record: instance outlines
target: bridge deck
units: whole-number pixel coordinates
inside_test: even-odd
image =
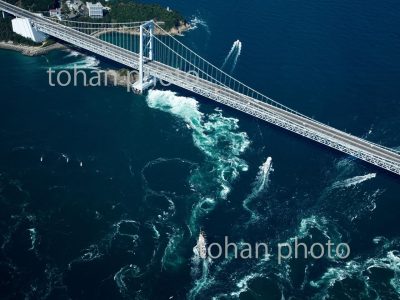
[[[144,66],[144,72],[148,74],[172,83],[176,85],[256,117],[264,120],[318,142],[400,175],[400,155],[389,149],[341,131],[309,118],[252,98],[232,90],[226,87],[191,75],[167,65],[154,61],[148,61]],[[36,25],[38,29],[50,35],[115,61],[132,68],[138,69],[138,54],[104,41],[96,37],[85,34],[45,18],[36,15],[0,0],[0,9],[15,16],[29,18]]]

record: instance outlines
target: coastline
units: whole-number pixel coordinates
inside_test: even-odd
[[[57,43],[47,46],[31,46],[20,44],[15,44],[10,41],[8,42],[0,41],[0,49],[9,50],[19,52],[24,55],[31,56],[38,56],[49,52],[55,50],[64,50],[68,51],[71,49],[63,44]],[[111,86],[115,86],[126,87],[128,79],[127,76],[128,70],[122,68],[120,69],[107,69],[103,70],[108,82]],[[134,82],[137,80],[137,76],[133,76],[130,80],[130,82]]]
[[[172,35],[172,36],[177,35],[182,35],[183,33],[192,29],[192,26],[190,22],[186,23],[182,22],[181,23],[178,27],[174,27],[169,30],[168,33]],[[155,34],[160,34],[160,31],[156,29]]]
[[[54,50],[69,49],[69,47],[63,44],[59,43],[52,44],[47,46],[39,45],[41,46],[32,46],[21,44],[14,43],[13,41],[0,41],[0,49],[16,51],[21,53],[27,56],[36,56],[44,54]],[[181,23],[178,27],[174,27],[167,32],[173,36],[176,35],[181,35],[185,32],[190,30],[193,27],[188,23]],[[164,35],[166,34],[160,31],[161,30],[156,30],[155,33],[157,35]],[[139,33],[133,32],[130,34],[137,34]]]
[[[0,49],[11,50],[16,51],[28,56],[36,56],[48,53],[49,52],[55,50],[59,50],[67,48],[68,47],[62,44],[58,43],[57,43],[46,46],[32,46],[21,44],[15,44],[14,42],[10,41],[6,42],[4,41],[0,41]]]

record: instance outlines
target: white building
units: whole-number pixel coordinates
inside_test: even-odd
[[[50,17],[60,17],[61,15],[61,9],[59,8],[55,8],[57,9],[50,9],[49,12]]]
[[[32,25],[29,20],[30,19],[22,18],[16,18],[12,19],[12,26],[13,32],[31,40],[35,42],[40,43],[47,39],[47,35],[37,30]]]
[[[79,10],[79,8],[82,4],[82,2],[73,0],[68,0],[65,2],[68,8],[72,11],[78,12]]]
[[[86,5],[88,9],[89,13],[89,17],[96,18],[102,18],[103,16],[103,9],[104,9],[101,3],[99,2],[98,2],[94,4],[91,2],[87,2]]]

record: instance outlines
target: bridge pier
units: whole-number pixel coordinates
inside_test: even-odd
[[[144,51],[143,47],[144,41],[143,42],[144,27],[142,24],[140,27],[139,52],[139,75],[137,88],[139,93],[142,93],[143,91],[143,61]]]
[[[14,22],[18,33],[24,33],[27,24],[31,29],[34,24],[37,31],[49,35],[125,65],[130,68],[138,68],[140,72],[140,80],[135,83],[138,91],[142,92],[153,85],[155,77],[207,98],[290,131],[294,133],[362,160],[371,164],[400,175],[400,153],[391,149],[351,135],[321,123],[293,110],[254,90],[222,71],[171,36],[167,36],[167,39],[173,39],[172,43],[160,44],[160,40],[153,34],[151,26],[159,26],[152,21],[142,24],[140,32],[140,62],[138,66],[139,56],[136,52],[124,51],[117,45],[111,45],[97,37],[75,30],[69,26],[60,26],[56,23],[40,16],[0,0],[0,10],[17,17]],[[185,65],[182,69],[171,61],[176,59]],[[199,70],[200,76],[191,75],[189,70]],[[167,56],[166,62],[160,58],[160,54]],[[153,36],[155,44],[151,44]],[[157,52],[153,52],[153,45]],[[163,30],[160,26],[156,28]]]
[[[149,40],[149,60],[153,60],[154,56],[154,20],[151,20],[149,24],[149,35],[150,33]],[[156,84],[157,79],[154,77],[150,77],[150,81],[151,85],[155,86]]]
[[[147,76],[144,75],[143,67],[144,63],[148,60],[153,60],[154,35],[154,21],[152,20],[145,23],[140,26],[139,51],[139,73],[138,80],[133,86],[134,91],[140,94],[144,91],[149,88],[156,83],[155,78],[149,75]],[[146,50],[148,50],[148,56],[146,56]],[[144,40],[148,37],[148,41]]]
[[[4,20],[5,18],[5,13],[6,12],[2,11],[2,16]]]

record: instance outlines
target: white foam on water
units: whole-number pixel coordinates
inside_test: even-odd
[[[263,259],[261,256],[257,259],[246,262],[246,267],[237,269],[233,271],[227,271],[228,267],[236,266],[237,261],[234,251],[230,251],[227,256],[222,260],[208,261],[213,263],[212,273],[210,270],[207,278],[201,278],[200,282],[196,282],[193,289],[191,291],[191,295],[200,297],[205,290],[213,290],[214,288],[219,291],[222,286],[224,291],[214,295],[211,299],[215,300],[222,299],[240,299],[240,294],[248,290],[250,281],[256,278],[260,278],[265,277],[263,270],[265,265],[271,260],[271,256],[267,253]],[[243,240],[236,242],[238,255],[240,252],[248,247]],[[209,262],[208,267],[211,266]],[[193,299],[197,299],[195,296]]]
[[[233,72],[236,67],[237,63],[242,51],[242,43],[240,41],[236,41],[238,42],[237,44],[237,46],[238,44],[237,49],[233,62],[230,72],[230,73],[234,73]]]
[[[67,164],[69,161],[69,156],[63,153],[61,153],[61,155],[65,160]]]
[[[119,236],[124,236],[130,238],[133,248],[137,247],[139,238],[139,231],[140,223],[134,220],[127,219],[123,219],[112,225],[114,229],[111,235],[111,240]],[[121,229],[121,225],[125,225],[129,230],[126,231],[128,232],[122,232]]]
[[[169,234],[168,238],[168,242],[163,254],[161,261],[162,268],[165,269],[171,267],[173,268],[182,264],[183,259],[177,249],[179,245],[183,240],[184,236],[184,232],[180,228],[174,227],[172,231],[172,234]]]
[[[201,259],[200,263],[201,267],[201,274],[199,278],[194,281],[194,284],[192,288],[189,292],[187,298],[187,299],[192,300],[198,299],[197,296],[202,293],[200,292],[205,289],[213,283],[213,279],[210,277],[209,270],[211,263],[212,263],[210,259]]]
[[[185,129],[190,128],[194,144],[203,154],[205,158],[204,162],[191,172],[189,183],[194,194],[194,201],[188,222],[189,232],[199,232],[199,220],[211,212],[220,201],[226,200],[230,192],[233,181],[237,179],[241,172],[248,170],[248,165],[240,156],[248,147],[250,142],[246,133],[239,132],[238,119],[224,117],[221,110],[216,109],[213,113],[206,115],[200,112],[198,102],[192,98],[179,96],[171,91],[150,90],[147,97],[147,103],[149,107],[169,113],[184,122],[182,125]],[[211,261],[207,259],[199,259],[195,254],[192,258],[193,266],[192,273],[195,277],[192,289],[188,292],[188,298],[193,299],[214,282],[213,276],[210,275],[210,269]],[[183,230],[173,226],[173,231],[166,246],[162,260],[163,267],[180,264],[183,259],[176,250],[183,239]]]
[[[128,276],[130,276],[133,278],[137,278],[141,276],[141,272],[140,268],[136,265],[131,264],[123,267],[115,274],[113,278],[121,294],[125,295],[129,288],[126,283],[124,279]]]
[[[368,259],[364,266],[368,271],[372,268],[380,268],[387,269],[393,271],[394,277],[390,280],[390,284],[400,297],[400,252],[397,250],[391,250],[387,252],[386,257],[378,258],[372,258]]]
[[[81,261],[85,261],[86,262],[95,260],[103,256],[103,255],[100,251],[99,246],[95,244],[93,244],[88,247],[88,248],[84,250],[84,252],[81,256],[79,260]]]
[[[249,285],[249,282],[256,278],[260,276],[260,274],[256,273],[252,273],[248,275],[247,275],[243,278],[237,283],[236,282],[236,287],[239,289],[235,291],[230,293],[230,295],[231,297],[240,298],[240,294],[248,290],[249,288],[248,283]]]
[[[342,242],[342,235],[334,223],[323,216],[312,215],[302,219],[298,228],[293,237],[289,238],[289,240],[293,245],[295,238],[300,239],[309,238],[313,239],[313,231],[317,231],[327,240],[329,240],[336,245]],[[334,261],[338,260],[334,248],[331,248],[331,256],[326,256],[329,260]],[[319,240],[315,242],[320,242]]]
[[[361,176],[356,176],[351,178],[345,179],[347,180],[338,181],[332,184],[331,189],[346,188],[350,187],[355,186],[368,180],[372,179],[376,177],[376,173],[371,173]]]
[[[204,232],[201,232],[198,239],[196,244],[193,248],[193,255],[191,260],[192,264],[191,273],[193,278],[194,277],[198,277],[201,272],[200,267],[200,266],[203,262],[203,260],[207,260],[210,264],[213,260],[209,257],[207,257],[207,241]],[[203,268],[204,270],[204,265]]]
[[[325,287],[326,288],[333,287],[335,283],[343,280],[349,277],[351,277],[353,273],[358,272],[361,268],[361,264],[357,262],[353,261],[348,261],[344,266],[340,268],[338,267],[334,267],[328,268],[328,269],[322,276],[319,280],[315,281],[310,281],[310,285],[316,288],[321,288]]]
[[[393,287],[398,295],[400,295],[400,258],[399,253],[394,251],[390,251],[388,254],[388,263],[385,265],[389,265],[390,268],[395,271],[395,276],[391,279],[390,283]]]
[[[151,222],[150,227],[152,230],[154,234],[153,238],[154,237],[157,241],[160,237],[160,235],[159,231],[158,231],[156,226],[152,223]]]
[[[374,288],[369,275],[373,268],[389,270],[393,272],[393,276],[390,280],[389,283],[395,292],[400,296],[400,254],[398,250],[385,250],[391,243],[386,239],[382,237],[378,237],[373,240],[375,244],[383,244],[380,253],[372,258],[362,259],[358,256],[353,260],[347,262],[343,265],[338,267],[330,267],[318,280],[310,281],[310,286],[320,289],[320,291],[317,295],[318,298],[323,299],[329,299],[329,290],[337,283],[349,278],[357,279],[364,283],[364,291],[360,294],[370,295],[372,291],[378,295],[377,299],[383,299],[387,296],[380,294],[379,290]]]
[[[335,165],[337,172],[338,172],[337,176],[345,176],[351,174],[351,172],[353,172],[356,166],[354,162],[354,158],[350,157],[345,157],[343,158],[338,160]]]
[[[235,41],[232,46],[230,50],[225,58],[223,63],[221,67],[222,68],[224,68],[229,59],[230,58],[237,47],[237,41]]]
[[[223,65],[222,63],[221,69],[223,69],[230,60],[232,60],[232,64],[230,72],[232,73],[234,70],[237,64],[239,56],[241,55],[242,49],[242,43],[238,40],[236,40],[233,44],[230,50],[224,60]]]
[[[297,236],[298,238],[302,238],[306,237],[310,234],[310,230],[314,228],[319,230],[325,237],[330,238],[328,231],[328,220],[324,217],[318,217],[314,215],[309,217],[308,217],[301,220]]]
[[[241,172],[248,170],[248,165],[240,156],[248,147],[250,143],[246,133],[242,132],[238,132],[238,119],[223,117],[220,110],[215,113],[209,115],[207,121],[203,121],[198,129],[193,131],[194,144],[206,155],[206,164],[193,171],[190,179],[190,183],[194,190],[202,195],[199,201],[206,202],[195,206],[200,212],[194,211],[193,217],[208,213],[214,206],[218,202],[227,198],[231,190],[231,185],[239,176]],[[192,231],[197,231],[193,225],[198,222],[195,218],[190,222]]]
[[[191,217],[190,224],[189,228],[191,232],[196,229],[197,225],[194,223],[198,221],[197,220],[210,212],[215,208],[216,204],[216,203],[215,199],[204,197],[206,198],[201,198],[193,207]]]
[[[78,52],[73,50],[68,51],[70,52],[69,54],[64,57],[66,58],[73,57],[77,57],[81,55],[83,55]]]
[[[377,177],[377,173],[371,173],[359,176],[354,176],[358,169],[359,169],[353,158],[347,157],[336,161],[334,170],[330,169],[327,173],[328,181],[318,200],[319,205],[323,205],[332,209],[340,209],[344,215],[345,214],[349,221],[353,222],[354,220],[362,218],[369,214],[376,209],[379,197],[386,191],[382,189],[371,190],[371,186],[364,183]],[[348,201],[348,198],[357,199],[357,201]],[[332,206],[336,206],[336,208],[332,208]]]
[[[378,196],[381,195],[382,191],[379,189],[377,189],[374,193],[370,194],[366,197],[366,209],[371,212],[375,210],[377,206],[376,202],[375,201]]]
[[[179,96],[175,93],[171,91],[150,90],[146,99],[149,107],[167,112],[177,117],[187,123],[183,126],[189,125],[192,130],[192,136],[194,144],[204,155],[206,159],[205,163],[194,170],[189,179],[189,183],[193,191],[197,193],[198,199],[194,206],[189,222],[190,232],[198,232],[198,218],[203,216],[213,210],[218,201],[226,199],[231,189],[232,182],[237,179],[241,171],[248,171],[248,165],[240,156],[248,147],[250,143],[246,132],[238,132],[238,120],[233,118],[224,117],[221,110],[216,109],[212,114],[206,116],[199,111],[199,104],[195,99],[186,97]]]
[[[175,204],[173,200],[175,196],[175,191],[163,190],[155,190],[150,187],[148,180],[145,175],[146,168],[150,168],[158,164],[169,162],[178,162],[190,165],[191,166],[195,166],[196,164],[190,161],[180,158],[165,158],[161,157],[147,162],[140,172],[142,179],[145,192],[145,200],[146,202],[148,197],[156,196],[163,198],[168,202],[168,206],[164,209],[158,209],[158,213],[156,218],[157,222],[161,222],[163,223],[170,219],[175,215],[176,211]]]
[[[181,96],[177,96],[175,92],[169,91],[153,90],[149,90],[147,98],[147,102],[148,106],[152,108],[161,110],[172,114],[182,119],[192,128],[196,130],[201,126],[203,115],[198,109],[198,103],[195,99]]]
[[[250,194],[244,200],[242,205],[245,210],[250,213],[250,221],[248,222],[253,222],[258,221],[259,217],[256,211],[252,210],[249,206],[251,202],[262,194],[267,190],[269,182],[269,176],[272,170],[273,172],[272,165],[272,158],[268,156],[268,159],[259,167],[259,171],[253,184],[253,188]]]
[[[191,27],[190,26],[189,30],[194,30],[199,28],[199,26],[203,27],[206,31],[208,34],[212,34],[211,33],[210,29],[206,21],[199,17],[195,16],[193,16],[190,21],[189,23]]]
[[[74,62],[71,63],[50,67],[54,70],[64,70],[83,69],[91,69],[95,70],[99,68],[98,67],[100,63],[100,61],[94,57],[90,56],[84,56],[84,58]]]
[[[27,250],[34,250],[36,249],[37,239],[37,232],[35,228],[29,228],[28,230],[30,235],[31,243],[31,247]]]

